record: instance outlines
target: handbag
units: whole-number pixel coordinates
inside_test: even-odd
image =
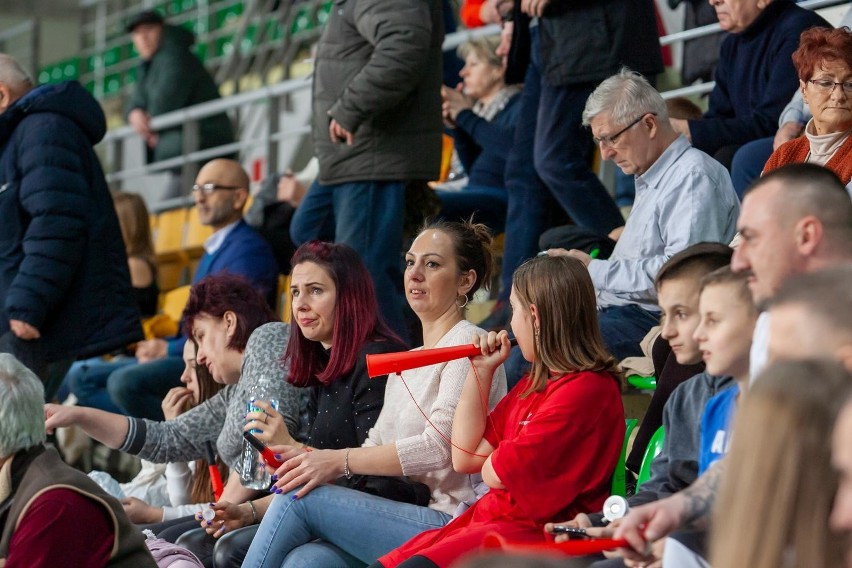
[[[355,475],[350,478],[342,477],[335,482],[336,485],[399,502],[411,504],[424,507],[428,506],[431,499],[431,489],[423,483],[414,481],[404,476]]]

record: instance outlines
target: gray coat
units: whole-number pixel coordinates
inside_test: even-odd
[[[313,87],[313,138],[315,154],[320,164],[319,183],[326,184],[365,181],[399,181],[436,179],[439,173],[442,131],[440,90],[443,31],[440,0],[335,0],[317,50]],[[332,117],[355,136],[353,145],[333,144],[329,136],[329,124]]]

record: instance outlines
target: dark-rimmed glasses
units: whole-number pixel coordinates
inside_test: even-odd
[[[609,136],[605,136],[601,138],[593,137],[593,142],[597,145],[606,148],[612,148],[616,143],[618,138],[628,130],[637,124],[648,114],[656,116],[656,113],[649,113],[647,112],[642,114],[621,130],[614,134]]]
[[[218,190],[236,190],[242,188],[239,186],[231,186],[223,185],[212,183],[206,183],[204,184],[195,184],[191,186],[192,192],[199,192],[206,196],[210,195],[214,192]]]
[[[807,81],[812,84],[816,90],[829,95],[834,90],[835,86],[840,86],[844,93],[848,95],[852,93],[852,81],[836,82],[825,79],[814,80],[812,79]]]

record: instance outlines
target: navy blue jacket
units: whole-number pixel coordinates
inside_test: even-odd
[[[0,335],[9,331],[9,319],[17,319],[29,323],[40,331],[45,355],[48,361],[76,356],[85,357],[102,354],[142,339],[140,317],[131,286],[125,250],[113,204],[100,164],[92,146],[102,139],[106,129],[105,117],[97,101],[76,82],[40,86],[29,92],[0,115],[0,296],[2,303]]]
[[[461,111],[456,118],[457,127],[452,131],[457,152],[469,178],[469,186],[480,187],[505,188],[504,174],[507,157],[513,144],[515,128],[518,116],[520,96],[516,93],[506,105],[490,122],[468,110]]]
[[[279,271],[277,262],[269,245],[255,230],[241,219],[212,256],[204,254],[193,277],[193,284],[210,274],[228,273],[244,276],[263,294],[270,306],[274,308],[276,303],[277,284]],[[180,334],[168,342],[168,355],[181,356],[186,337]]]
[[[741,33],[729,35],[722,44],[715,77],[716,85],[710,95],[708,110],[702,119],[688,121],[693,146],[711,155],[724,146],[738,145],[775,134],[780,114],[798,87],[798,77],[790,56],[798,47],[801,32],[813,26],[831,27],[819,14],[794,5],[793,0],[776,0],[769,4],[753,23]]]

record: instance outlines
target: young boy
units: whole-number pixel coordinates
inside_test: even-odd
[[[708,373],[715,375],[727,375],[734,378],[735,386],[716,395],[707,402],[702,418],[699,463],[699,475],[726,454],[730,443],[731,427],[731,418],[739,399],[747,391],[749,376],[749,353],[758,312],[754,306],[748,286],[748,275],[744,273],[735,273],[727,266],[709,274],[702,279],[699,307],[701,321],[694,334]]]

